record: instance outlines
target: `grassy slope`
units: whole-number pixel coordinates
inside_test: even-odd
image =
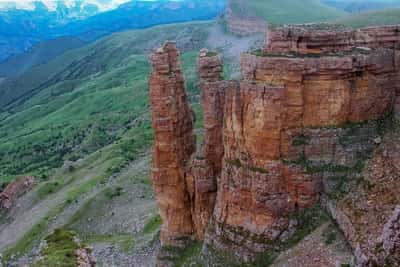
[[[12,255],[28,252],[38,240],[46,235],[53,219],[64,213],[70,206],[82,201],[88,201],[84,197],[100,186],[105,185],[110,178],[116,175],[150,148],[152,140],[152,133],[149,117],[148,94],[148,84],[147,80],[150,70],[147,57],[144,53],[168,39],[178,39],[178,44],[188,48],[181,56],[187,82],[187,87],[190,95],[197,95],[195,63],[198,49],[202,47],[206,39],[209,23],[191,23],[163,26],[145,30],[123,32],[101,40],[96,43],[61,56],[41,67],[49,73],[57,72],[70,73],[79,68],[80,71],[42,89],[27,100],[6,112],[1,113],[0,132],[0,184],[23,174],[32,174],[42,178],[35,192],[34,205],[40,205],[46,201],[52,204],[38,216],[32,215],[31,228],[25,228],[26,232],[20,232],[12,246],[7,246],[4,256],[8,258]],[[76,161],[72,169],[58,168],[67,160]],[[71,214],[75,220],[80,220],[81,209],[76,214]],[[108,240],[113,240],[115,236],[100,236]],[[194,103],[196,112],[201,113],[197,103]],[[57,66],[57,70],[53,71],[52,66]],[[126,241],[123,235],[122,239],[122,244]]]
[[[307,0],[303,1],[291,0],[250,0],[243,2],[239,1],[233,2],[232,7],[234,12],[241,13],[248,15],[256,15],[263,18],[272,24],[290,24],[318,22],[330,22],[349,26],[357,28],[375,25],[381,25],[400,24],[400,8],[396,8],[364,12],[350,15],[344,11],[335,8],[322,3],[318,0]]]
[[[123,32],[111,35],[81,49],[69,51],[46,64],[37,66],[27,71],[17,78],[3,81],[0,90],[0,109],[8,111],[19,104],[24,100],[31,98],[33,94],[58,82],[64,80],[75,80],[93,74],[106,71],[126,63],[127,56],[134,54],[142,54],[166,40],[181,40],[187,43],[189,41],[195,46],[200,44],[205,38],[203,29],[207,22],[175,24],[160,26],[149,29]]]
[[[151,69],[144,53],[168,39],[177,39],[183,45],[191,44],[191,49],[200,49],[204,44],[208,23],[191,23],[156,27],[148,30],[130,31],[116,34],[81,49],[69,52],[41,67],[41,76],[58,76],[52,82],[24,102],[9,110],[0,114],[0,183],[8,181],[16,176],[29,173],[46,178],[50,170],[61,166],[65,160],[76,160],[105,146],[119,140],[133,128],[150,129],[148,118],[147,78]],[[194,90],[193,81],[195,77],[194,64],[195,51],[184,54],[183,59],[190,69],[188,90]],[[36,76],[23,81],[31,86],[38,83]],[[146,131],[138,131],[137,142],[141,141],[141,135]]]
[[[263,18],[272,24],[280,24],[303,23],[327,21],[346,15],[345,12],[323,4],[318,0],[304,0],[300,1],[296,0],[247,0],[246,4],[249,10],[258,16]]]
[[[389,9],[374,11],[365,12],[339,19],[334,21],[336,23],[343,24],[355,28],[359,28],[368,26],[379,25],[389,25],[400,24],[400,7],[395,9]]]

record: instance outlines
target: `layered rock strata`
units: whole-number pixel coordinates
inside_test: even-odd
[[[395,211],[397,199],[389,204],[379,200],[374,207],[385,204],[385,219],[376,223],[379,237],[351,230],[360,224],[341,203],[349,190],[356,188],[363,177],[363,168],[382,141],[383,121],[389,114],[398,112],[399,77],[399,32],[396,27],[369,28],[357,31],[344,29],[332,30],[296,26],[276,29],[263,51],[252,54],[244,54],[241,59],[242,81],[222,81],[222,61],[217,54],[202,50],[198,59],[199,76],[204,114],[204,141],[201,151],[195,154],[193,136],[193,116],[185,99],[183,82],[175,48],[170,43],[152,56],[153,72],[150,84],[155,140],[153,167],[153,180],[164,224],[161,237],[163,244],[172,244],[183,236],[192,236],[204,241],[207,247],[233,254],[242,261],[253,261],[258,253],[273,250],[275,245],[290,238],[301,226],[294,215],[315,205],[319,199],[337,221],[356,252],[359,266],[396,259],[398,251],[398,215]],[[362,235],[381,240],[386,254],[374,253],[367,249],[369,242],[359,241]],[[380,173],[386,180],[390,177],[388,173]],[[398,177],[392,176],[391,181],[398,182]],[[174,124],[164,124],[166,118]]]
[[[400,26],[397,25],[391,26],[371,27],[355,30],[341,26],[326,24],[312,24],[308,25],[291,25],[284,27],[278,28],[270,32],[267,37],[268,40],[264,50],[265,52],[284,53],[292,52],[304,54],[317,53],[333,53],[337,52],[350,51],[357,47],[370,48],[380,48],[399,49],[400,33]]]

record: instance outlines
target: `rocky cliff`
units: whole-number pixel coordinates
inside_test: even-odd
[[[203,254],[219,251],[234,256],[241,261],[252,262],[262,253],[273,251],[296,235],[305,226],[301,214],[320,205],[335,219],[355,252],[358,266],[372,266],[399,261],[400,250],[398,204],[399,181],[397,145],[398,135],[387,136],[387,127],[394,127],[394,119],[398,113],[399,93],[400,26],[369,28],[356,31],[348,29],[306,25],[278,28],[272,31],[263,51],[241,55],[242,81],[223,81],[221,77],[222,65],[219,55],[202,49],[198,59],[198,65],[204,115],[204,140],[201,151],[195,153],[193,131],[193,115],[186,101],[183,79],[179,65],[178,52],[172,43],[167,44],[152,56],[153,70],[150,83],[152,112],[155,137],[153,160],[153,180],[161,214],[164,223],[161,238],[162,244],[184,246],[178,240],[200,239],[204,241]]]

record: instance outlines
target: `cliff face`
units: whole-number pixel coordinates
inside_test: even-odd
[[[319,203],[323,205],[338,222],[356,253],[358,264],[364,266],[394,259],[399,255],[398,239],[397,188],[392,184],[391,201],[377,200],[373,209],[385,206],[385,219],[376,221],[374,230],[381,238],[385,253],[370,252],[367,240],[376,239],[368,230],[354,231],[353,227],[359,227],[360,221],[352,217],[357,203],[349,204],[347,193],[360,185],[365,164],[372,158],[366,168],[380,164],[394,165],[398,158],[394,152],[391,157],[379,162],[379,150],[383,146],[382,121],[390,113],[398,114],[399,72],[399,30],[395,27],[370,28],[358,31],[323,29],[296,26],[292,28],[280,28],[271,33],[271,37],[264,50],[256,53],[241,55],[242,82],[221,80],[222,65],[219,56],[205,50],[201,51],[198,61],[200,83],[204,113],[204,141],[201,152],[195,154],[193,146],[193,119],[185,99],[181,74],[177,70],[177,52],[170,43],[153,56],[153,73],[150,85],[154,127],[156,132],[153,173],[154,184],[164,224],[161,237],[163,244],[190,235],[204,241],[206,254],[208,248],[233,254],[242,261],[253,261],[258,253],[273,250],[278,243],[289,239],[303,225],[294,215]],[[398,177],[380,171],[381,177],[398,184]],[[167,128],[158,122],[166,117],[171,118],[173,127]],[[160,92],[169,87],[169,91],[160,100]],[[159,161],[165,153],[166,162]],[[178,103],[169,106],[170,101]],[[391,173],[396,172],[393,166]]]

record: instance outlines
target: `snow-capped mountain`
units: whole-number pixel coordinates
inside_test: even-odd
[[[68,18],[73,19],[82,19],[103,12],[115,9],[119,7],[122,3],[123,4],[130,1],[128,0],[32,0],[20,0],[16,1],[4,0],[0,0],[0,11],[11,11],[15,10],[24,11],[48,13],[53,13],[61,15],[64,19]]]
[[[39,7],[45,7],[49,11],[56,11],[60,8],[75,9],[75,10],[79,9],[82,11],[89,8],[98,10],[99,11],[105,11],[117,8],[120,5],[130,0],[20,0],[16,1],[8,0],[0,0],[0,9],[7,9],[34,10]]]
[[[161,24],[197,20],[212,19],[225,10],[225,0],[33,0],[0,0],[0,62],[11,56],[25,51],[41,41],[67,36],[79,38],[85,42],[91,41],[110,33],[122,30],[143,28]]]

